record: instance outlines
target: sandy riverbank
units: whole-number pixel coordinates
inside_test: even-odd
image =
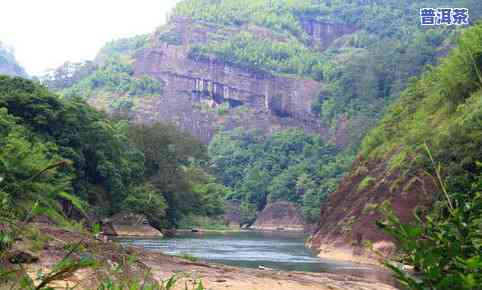
[[[71,232],[46,225],[38,225],[40,232],[51,237],[35,255],[40,259],[36,262],[27,266],[29,273],[34,277],[39,270],[47,272],[66,255],[66,244],[82,241],[81,245],[100,261],[101,267],[95,270],[89,269],[79,271],[54,284],[55,289],[64,289],[67,285],[71,287],[78,284],[77,289],[95,289],[102,277],[145,277],[146,273],[150,271],[152,279],[161,280],[176,275],[184,280],[179,283],[179,289],[183,289],[184,282],[193,279],[200,279],[207,289],[218,290],[222,289],[245,290],[316,290],[349,290],[395,290],[393,287],[367,279],[354,277],[350,275],[319,273],[289,272],[240,268],[200,262],[192,262],[159,253],[147,252],[137,248],[123,248],[115,242],[106,242],[90,237],[86,234]],[[111,272],[114,265],[123,265],[128,260],[132,260],[132,263],[122,268],[122,272]],[[20,241],[15,247],[22,249],[28,247],[29,241]]]

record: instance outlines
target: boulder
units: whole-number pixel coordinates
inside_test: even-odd
[[[256,230],[273,231],[304,231],[305,227],[302,215],[300,210],[294,203],[282,201],[278,201],[267,205],[264,210],[260,213],[251,228]]]
[[[111,234],[119,236],[130,236],[153,237],[163,237],[163,234],[161,232],[150,225],[146,217],[141,215],[127,214],[118,214],[108,219],[103,222],[103,228],[104,234]],[[105,233],[106,229],[109,233]]]

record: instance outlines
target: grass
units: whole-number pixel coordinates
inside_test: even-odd
[[[227,231],[231,231],[236,230],[235,228],[225,225],[221,217],[208,217],[204,216],[188,215],[189,216],[184,216],[178,225],[179,229],[184,230],[199,229],[205,231],[214,231],[218,232]]]
[[[365,189],[375,181],[375,178],[374,178],[370,176],[366,176],[360,183],[358,186],[357,190],[360,191],[364,190]]]
[[[198,262],[199,260],[200,259],[188,253],[182,253],[178,255],[177,256],[177,257],[193,262]]]

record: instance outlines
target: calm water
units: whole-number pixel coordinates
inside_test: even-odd
[[[383,282],[391,283],[392,279],[386,271],[370,266],[325,260],[321,260],[311,251],[304,246],[304,236],[296,233],[270,233],[246,231],[233,233],[183,233],[174,237],[162,239],[140,238],[125,238],[119,239],[122,244],[128,244],[154,251],[172,255],[179,255],[188,254],[202,260],[236,266],[256,268],[260,266],[283,270],[296,271],[343,273],[364,277]]]

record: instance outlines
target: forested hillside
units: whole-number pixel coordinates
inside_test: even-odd
[[[326,198],[327,194],[335,190],[338,181],[351,164],[352,158],[351,154],[341,152],[336,146],[324,143],[319,136],[304,134],[302,130],[292,129],[267,136],[254,132],[247,132],[240,130],[235,130],[225,134],[218,134],[209,146],[209,152],[215,165],[215,172],[222,182],[232,189],[231,193],[225,198],[229,200],[241,201],[241,224],[250,224],[255,220],[257,211],[261,211],[267,203],[279,201],[289,201],[301,207],[306,222],[315,223],[319,220],[320,212],[320,202]]]
[[[27,75],[24,69],[18,64],[12,51],[8,48],[0,41],[0,75],[4,74],[7,75],[26,77]]]
[[[413,82],[401,95],[400,101],[393,105],[377,127],[370,132],[364,140],[359,157],[352,170],[322,209],[321,227],[312,242],[315,247],[327,253],[331,250],[356,246],[367,240],[377,241],[386,240],[381,229],[376,229],[375,223],[386,217],[387,221],[381,225],[392,237],[401,251],[400,259],[424,273],[420,281],[398,271],[411,290],[422,286],[434,289],[450,289],[456,285],[458,289],[476,289],[481,282],[480,269],[481,206],[482,154],[482,25],[480,24],[463,32],[458,44],[438,66],[429,68],[418,80]],[[392,205],[393,212],[387,208],[387,203]],[[380,209],[386,215],[379,215]]]
[[[297,1],[275,0],[269,1],[251,0],[242,2],[230,1],[191,0],[181,2],[175,10],[175,14],[229,26],[255,25],[268,28],[275,32],[276,39],[266,39],[261,35],[247,32],[233,37],[227,41],[213,42],[203,46],[192,46],[192,55],[196,58],[211,54],[229,63],[277,74],[289,74],[321,80],[327,83],[327,87],[313,103],[313,109],[323,121],[331,125],[333,130],[339,124],[339,118],[345,118],[349,120],[348,126],[354,127],[348,130],[350,142],[356,144],[359,137],[382,116],[386,105],[397,99],[410,77],[420,74],[425,64],[435,64],[437,55],[444,55],[451,45],[451,29],[425,29],[420,26],[419,11],[421,7],[469,7],[473,21],[482,15],[482,9],[477,1],[435,1],[431,0],[419,1],[374,0],[364,1],[313,1],[309,0]],[[341,37],[327,47],[316,47],[305,28],[307,20],[314,20],[324,23],[333,23],[353,27],[354,32]]]

